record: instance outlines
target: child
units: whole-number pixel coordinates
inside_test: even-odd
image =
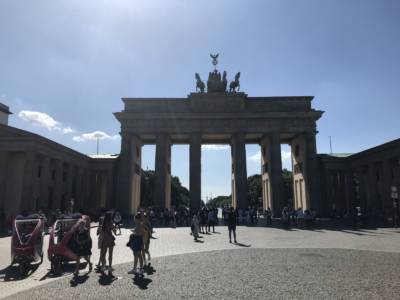
[[[143,264],[143,257],[142,253],[143,249],[143,245],[144,227],[141,221],[141,216],[142,215],[138,214],[135,217],[135,224],[136,226],[133,232],[130,236],[129,241],[126,245],[131,248],[133,252],[134,258],[134,265],[133,270],[129,273],[132,273],[136,275],[138,275],[142,278],[144,277]],[[139,263],[140,269],[138,273],[137,269],[137,264],[139,260]]]

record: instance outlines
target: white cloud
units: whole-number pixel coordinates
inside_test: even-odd
[[[85,133],[78,136],[74,136],[72,139],[77,142],[92,141],[94,141],[98,139],[100,140],[111,139],[115,139],[119,138],[119,135],[113,135],[111,136],[106,133],[102,131],[96,131],[89,133]]]
[[[65,134],[72,133],[76,132],[70,127],[66,127],[62,129],[62,132]]]
[[[223,150],[228,149],[231,147],[228,145],[220,145],[204,144],[206,145],[202,145],[202,149],[205,150]]]
[[[291,162],[291,151],[287,151],[283,150],[281,152],[282,161]]]
[[[19,117],[23,120],[35,126],[46,128],[50,131],[51,131],[55,130],[63,133],[64,134],[75,132],[72,128],[68,126],[63,128],[61,123],[57,121],[49,115],[45,113],[36,111],[21,110],[18,114]]]
[[[261,152],[260,150],[258,151],[254,154],[250,156],[247,157],[247,159],[252,161],[259,162],[261,161]]]
[[[287,162],[291,162],[291,152],[289,151],[282,150],[281,153],[282,162],[284,163]],[[254,154],[250,156],[247,157],[247,159],[251,161],[260,162],[261,160],[261,151],[259,150]]]
[[[60,129],[57,125],[61,124],[45,113],[34,111],[29,111],[23,110],[19,112],[18,116],[23,120],[32,124],[33,125],[46,128],[50,131],[56,129],[54,130]]]

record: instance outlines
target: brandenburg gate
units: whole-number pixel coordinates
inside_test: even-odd
[[[176,144],[189,144],[190,170],[189,175],[190,205],[193,210],[199,209],[201,201],[201,144],[231,144],[232,170],[231,183],[232,191],[232,206],[243,209],[248,206],[247,194],[246,143],[261,144],[261,165],[263,206],[279,213],[288,200],[283,198],[283,187],[281,149],[281,143],[292,145],[293,193],[294,197],[292,205],[296,208],[319,210],[320,188],[318,172],[316,144],[316,122],[324,112],[312,108],[312,96],[272,97],[251,97],[240,91],[239,81],[240,73],[236,74],[235,80],[227,86],[226,71],[222,74],[215,69],[210,74],[206,85],[196,72],[196,92],[189,94],[187,98],[123,98],[124,110],[114,114],[121,124],[121,150],[118,164],[117,189],[117,209],[126,214],[134,214],[140,205],[140,196],[142,145],[149,144],[156,144],[154,206],[158,208],[171,207],[171,145]],[[218,55],[212,55],[214,66],[216,66]]]

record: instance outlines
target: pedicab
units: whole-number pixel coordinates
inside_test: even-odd
[[[51,273],[55,275],[60,275],[61,271],[62,265],[67,263],[71,261],[76,261],[77,256],[71,248],[71,239],[73,235],[78,229],[81,222],[90,222],[89,216],[78,214],[58,217],[51,230],[49,239],[48,258],[51,263]]]
[[[24,216],[21,215],[17,216],[13,222],[11,245],[11,265],[18,264],[20,273],[23,275],[27,274],[30,268],[30,263],[40,261],[41,264],[43,260],[43,242],[45,222],[45,218],[37,214]]]

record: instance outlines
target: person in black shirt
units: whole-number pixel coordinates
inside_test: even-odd
[[[236,213],[233,207],[231,207],[228,212],[227,215],[228,215],[227,220],[228,227],[229,233],[229,240],[232,244],[231,237],[233,231],[234,243],[237,243],[236,238],[236,226],[237,222]]]

